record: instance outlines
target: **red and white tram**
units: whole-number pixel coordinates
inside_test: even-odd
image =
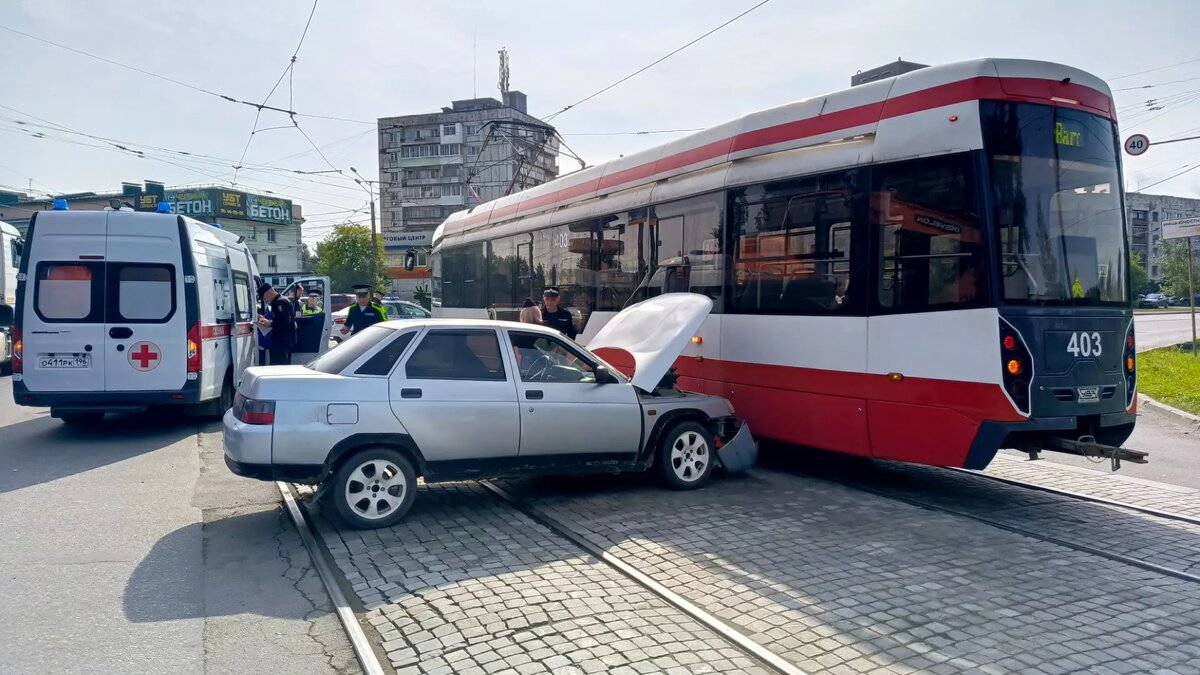
[[[681,387],[728,396],[760,437],[833,451],[927,464],[983,468],[1002,446],[1086,453],[1125,442],[1134,427],[1136,376],[1127,240],[1114,104],[1107,84],[1086,72],[1060,65],[1022,60],[986,59],[934,67],[751,114],[679,140],[574,173],[546,184],[451,215],[434,235],[433,264],[435,315],[515,318],[522,301],[556,285],[577,322],[583,344],[623,305],[659,293],[686,289],[714,297],[714,311],[677,365]]]

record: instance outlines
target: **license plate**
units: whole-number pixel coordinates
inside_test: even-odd
[[[39,368],[46,369],[69,369],[90,368],[90,355],[85,353],[65,353],[63,354],[40,354],[38,362]]]
[[[1099,398],[1099,386],[1091,386],[1089,387],[1080,387],[1077,389],[1079,402],[1084,403],[1091,403],[1098,402]]]

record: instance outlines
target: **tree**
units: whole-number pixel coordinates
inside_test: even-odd
[[[1140,254],[1135,252],[1131,254],[1130,267],[1130,284],[1134,294],[1153,292],[1146,289],[1153,282],[1149,282],[1147,272]]]
[[[1161,287],[1163,292],[1171,296],[1188,297],[1188,266],[1186,242],[1182,240],[1163,240],[1163,254],[1161,258],[1161,267],[1163,274]]]
[[[387,276],[382,241],[378,242],[375,252],[375,263],[378,273],[374,279],[371,278],[371,233],[369,227],[348,223],[335,226],[332,232],[316,246],[317,263],[315,270],[317,274],[330,277],[333,289],[348,289],[353,285],[367,283],[386,292],[389,285]]]
[[[307,245],[302,243],[300,255],[300,271],[310,274],[316,271],[319,265],[317,256]]]

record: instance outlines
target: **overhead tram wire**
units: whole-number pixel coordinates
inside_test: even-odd
[[[1106,81],[1111,82],[1136,76],[1168,69],[1187,64],[1196,62],[1200,62],[1200,57],[1191,59],[1159,67],[1149,69],[1129,74],[1111,78],[1107,78]]]
[[[1197,164],[1174,174],[1145,186],[1141,186],[1138,191],[1143,192],[1151,188],[1179,177],[1200,168],[1200,164]]]
[[[0,29],[93,59],[121,68],[135,72],[231,103],[258,108],[295,116],[375,126],[375,121],[360,120],[329,115],[322,115],[303,113],[293,110],[262,105],[200,86],[101,56],[56,42],[1,24]]]
[[[611,136],[634,135],[648,135],[678,133],[687,133],[701,131],[705,128],[691,128],[689,129],[678,129],[658,130],[636,131],[612,132],[584,132],[560,134],[558,136]]]
[[[37,128],[80,136],[108,145],[117,150],[143,157],[151,155],[151,151],[158,151],[180,156],[188,161],[224,168],[232,168],[233,160],[209,155],[132,142],[83,132],[25,112],[0,104],[1,108],[44,123],[40,125],[13,118],[7,118],[19,126],[15,129],[28,132],[28,128]],[[244,170],[272,174],[309,176],[312,172],[295,169],[265,165],[252,164],[244,166]],[[342,184],[304,177],[296,180],[292,184],[301,181],[357,192],[357,189]],[[317,193],[334,195],[317,190],[311,190]],[[54,138],[43,134],[41,137]]]
[[[632,73],[601,89],[581,99],[542,119],[548,123],[558,116],[574,108],[583,103],[604,93],[658,64],[729,25],[766,4],[771,0],[762,0],[755,5],[687,43]]]

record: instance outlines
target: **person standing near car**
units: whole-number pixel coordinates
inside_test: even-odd
[[[270,365],[289,365],[296,336],[296,325],[294,311],[288,299],[282,296],[268,283],[264,283],[257,289],[265,304],[269,306],[273,317],[268,321],[270,328],[270,344],[269,349]]]
[[[386,320],[386,311],[382,306],[371,301],[370,296],[370,287],[366,285],[358,285],[352,287],[356,295],[356,304],[351,306],[347,314],[345,327],[350,330],[352,336],[365,328]]]
[[[561,294],[557,286],[548,286],[543,292],[543,305],[541,309],[543,324],[558,331],[570,339],[575,340],[577,334],[571,313],[559,306]]]
[[[320,305],[321,293],[313,291],[308,294],[307,300],[303,306],[302,305],[301,311],[304,316],[319,314],[323,313],[323,309]]]

